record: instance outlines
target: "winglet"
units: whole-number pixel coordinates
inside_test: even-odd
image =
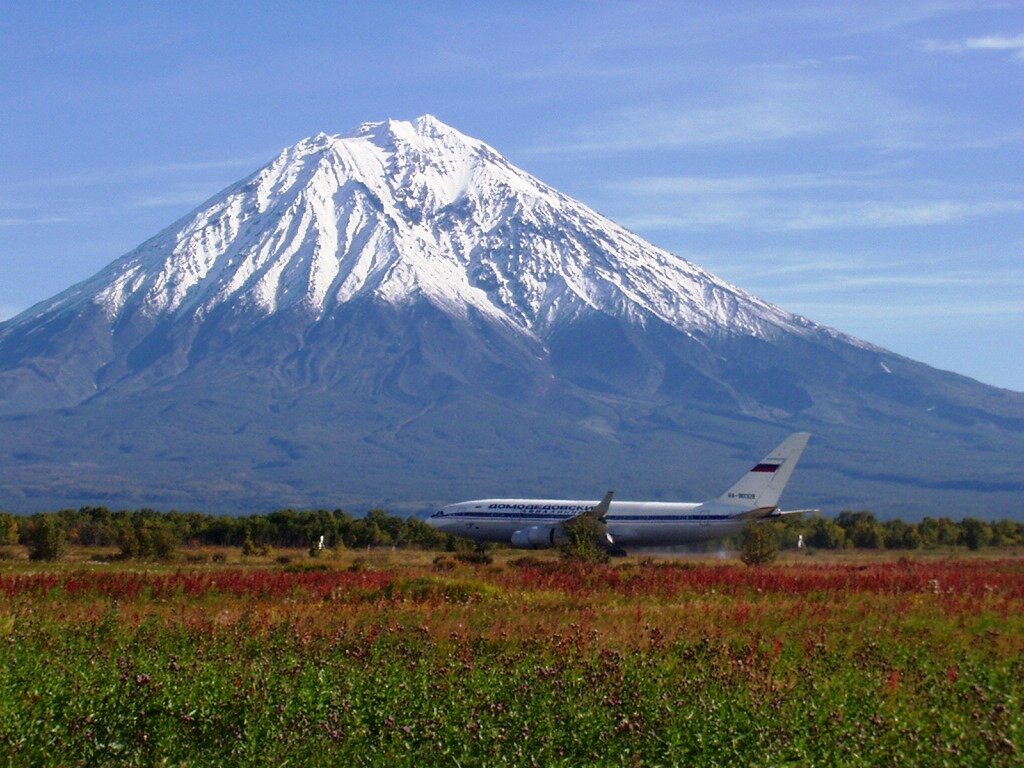
[[[607,514],[608,514],[611,502],[615,492],[614,490],[609,490],[601,501],[586,514],[589,516],[594,517],[601,522],[605,522]]]

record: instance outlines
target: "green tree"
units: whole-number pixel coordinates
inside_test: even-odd
[[[19,539],[19,526],[18,521],[15,516],[9,513],[0,513],[0,545],[14,545],[18,543]]]
[[[779,543],[777,533],[770,524],[754,521],[747,525],[742,534],[740,546],[740,556],[742,561],[749,566],[757,566],[772,562],[777,556],[779,549]]]
[[[836,521],[845,531],[847,539],[856,548],[878,549],[884,548],[884,532],[874,515],[868,511],[842,511]]]
[[[846,532],[836,521],[820,517],[816,517],[813,521],[810,533],[805,542],[810,546],[823,549],[840,549],[845,546],[846,538]]]
[[[141,553],[141,547],[139,539],[134,526],[130,521],[125,520],[119,525],[117,536],[117,543],[122,557],[127,558],[138,557]]]
[[[992,524],[992,544],[996,546],[1017,544],[1021,542],[1024,530],[1024,526],[1011,520],[1004,519]]]
[[[345,542],[346,546],[357,548],[372,546],[386,546],[394,543],[388,532],[380,527],[378,520],[367,518],[355,520],[349,528],[349,534],[351,539]]]
[[[66,555],[68,547],[67,533],[56,516],[51,514],[44,514],[35,518],[28,530],[27,541],[30,559],[53,561],[62,559]]]
[[[960,525],[963,534],[963,538],[969,549],[973,550],[977,550],[988,545],[992,539],[992,527],[987,523],[974,517],[964,518]]]
[[[879,524],[859,523],[848,531],[848,537],[855,547],[865,549],[880,549],[884,548],[884,534]]]
[[[954,546],[961,543],[961,527],[947,517],[936,518],[924,517],[918,526],[918,530],[923,545],[927,547],[942,546]]]
[[[921,540],[915,526],[906,523],[898,519],[882,523],[884,546],[888,549],[915,549],[921,546]]]

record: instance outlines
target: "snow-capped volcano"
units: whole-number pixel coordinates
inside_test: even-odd
[[[272,162],[82,284],[30,311],[34,317],[90,301],[112,319],[128,312],[151,318],[204,318],[223,304],[265,315],[296,309],[316,319],[354,299],[367,296],[397,306],[420,298],[461,319],[472,311],[524,334],[543,338],[552,327],[591,311],[642,321],[652,316],[681,331],[741,333],[769,337],[773,330],[803,331],[811,325],[729,285],[699,267],[658,248],[512,165],[494,149],[426,115],[413,121],[368,122],[348,136],[318,134],[282,151]]]
[[[792,431],[811,431],[816,437],[791,487],[797,505],[852,506],[917,515],[945,505],[977,514],[1013,514],[1024,488],[1017,456],[1024,427],[1024,397],[922,365],[774,307],[648,242],[512,165],[490,146],[428,117],[366,124],[348,136],[321,134],[304,140],[85,281],[0,326],[0,508],[96,503],[237,509],[388,503],[408,509],[475,495],[593,498],[615,485],[626,498],[695,498],[719,493],[749,456]]]

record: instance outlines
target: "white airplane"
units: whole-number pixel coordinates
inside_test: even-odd
[[[609,491],[601,501],[530,499],[482,499],[447,505],[427,519],[428,524],[442,531],[481,542],[509,543],[515,548],[536,549],[558,547],[569,541],[564,526],[568,521],[585,516],[596,520],[603,535],[602,545],[618,551],[628,546],[666,546],[711,540],[738,533],[752,520],[776,519],[783,515],[817,511],[813,510],[780,511],[778,507],[779,498],[810,438],[810,433],[796,433],[790,436],[719,497],[702,503],[635,501],[611,501],[615,491]]]

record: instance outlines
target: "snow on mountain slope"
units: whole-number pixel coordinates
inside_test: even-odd
[[[695,265],[654,246],[519,169],[486,144],[466,136],[428,115],[412,121],[369,122],[347,137],[318,134],[282,151],[270,164],[220,194],[88,280],[32,308],[0,330],[0,340],[12,326],[76,306],[96,304],[111,321],[130,316],[202,320],[222,304],[263,315],[297,309],[316,319],[363,295],[397,306],[422,297],[454,317],[465,317],[472,310],[517,333],[543,340],[560,323],[594,311],[642,324],[652,316],[683,332],[723,333],[768,338],[776,332],[837,334],[768,304],[724,282]]]

